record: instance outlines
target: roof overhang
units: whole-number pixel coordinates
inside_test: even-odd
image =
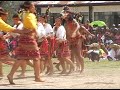
[[[120,1],[34,1],[35,5],[38,6],[45,7],[49,6],[54,7],[61,7],[66,5],[69,6],[91,6],[89,5],[96,6],[109,5],[120,5]]]

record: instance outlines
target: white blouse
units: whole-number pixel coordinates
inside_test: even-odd
[[[16,25],[12,26],[15,28],[21,30],[23,30],[23,23],[21,22],[18,26]]]
[[[18,25],[14,25],[13,27],[19,30],[23,30],[23,23],[22,22]],[[21,34],[15,33],[10,32],[6,34],[11,35],[14,37],[14,38],[20,35]]]
[[[66,31],[63,25],[61,25],[57,30],[55,34],[56,38],[60,40],[66,40]],[[53,27],[54,33],[55,31],[55,27]]]
[[[42,24],[38,22],[37,34],[39,38],[40,39],[45,36],[46,36],[46,32]]]
[[[52,33],[53,35],[53,30],[51,25],[48,23],[47,22],[44,26],[46,33],[47,36],[51,35]]]

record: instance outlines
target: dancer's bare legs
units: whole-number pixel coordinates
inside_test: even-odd
[[[53,63],[51,58],[48,58],[49,70],[49,74],[47,75],[53,75],[54,71],[53,70]]]
[[[76,56],[76,58],[80,63],[81,68],[80,73],[82,73],[84,69],[84,61],[81,53],[82,49],[82,43],[79,39],[78,45],[74,48],[71,49],[74,51],[74,52]]]
[[[7,76],[8,79],[10,84],[15,84],[13,81],[13,76],[14,74],[17,70],[21,64],[21,63],[25,61],[23,60],[16,60],[15,63],[14,63],[12,68],[10,72]]]
[[[31,66],[29,67],[34,67],[33,63],[29,60],[26,60],[27,65]]]
[[[40,60],[38,59],[39,60],[35,59],[37,60],[33,60],[34,69],[35,79],[36,82],[43,82],[43,80],[41,80],[40,75]]]
[[[10,72],[7,76],[8,79],[10,84],[15,84],[13,81],[13,76],[14,74],[22,63],[23,62],[25,62],[25,60],[16,60]],[[36,82],[42,82],[42,80],[40,78],[40,74],[39,76],[40,72],[40,60],[33,60],[34,69],[35,79]]]
[[[19,75],[17,76],[21,77],[25,77],[26,68],[27,64],[26,62],[28,61],[24,60],[24,62],[22,62],[20,66],[22,71],[20,72],[22,73]]]
[[[74,72],[75,66],[74,68],[74,64],[69,58],[71,57],[66,57],[64,58],[63,58],[66,62],[69,66],[70,64],[70,69],[68,73],[69,75],[73,70]]]
[[[0,60],[0,77],[3,77],[3,73],[2,62]]]
[[[43,72],[45,68],[44,66],[45,66],[44,62],[45,64],[45,60],[41,59],[40,64],[40,73],[44,73]]]
[[[62,71],[60,74],[66,74],[67,72],[66,71],[65,62],[63,58],[58,58],[58,60],[59,60],[63,70]]]

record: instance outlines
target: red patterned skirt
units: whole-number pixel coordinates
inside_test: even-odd
[[[29,34],[25,35],[27,34],[21,34],[19,38],[18,45],[19,46],[15,49],[15,53],[16,59],[22,59],[23,61],[23,59],[27,60],[31,60],[29,59],[34,60],[42,58],[40,56],[39,48],[34,35],[36,34],[33,34],[33,36],[30,32]]]
[[[55,38],[47,38],[48,42],[48,45],[50,57],[52,57],[54,53],[55,49],[54,46],[55,48]]]
[[[57,45],[56,50],[56,54],[58,58],[65,57],[70,57],[71,53],[70,54],[69,46],[67,41],[57,44],[56,42],[56,47]]]
[[[43,41],[38,43],[38,45],[40,49],[40,54],[42,58],[49,57],[50,54],[49,53],[48,47],[49,49],[48,45],[48,41],[49,40],[45,39]]]
[[[4,57],[5,56],[9,55],[9,53],[7,45],[7,43],[5,42],[6,41],[1,38],[0,39],[0,58]]]

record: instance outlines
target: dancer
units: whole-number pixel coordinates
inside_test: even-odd
[[[54,25],[53,30],[57,33],[55,34],[56,40],[55,38],[56,42],[56,45],[54,46],[58,46],[56,48],[56,52],[58,59],[60,62],[63,69],[63,72],[62,70],[61,74],[65,74],[66,73],[66,69],[65,62],[70,65],[70,69],[68,73],[66,74],[70,74],[74,69],[74,65],[72,61],[70,59],[70,52],[68,44],[66,38],[66,31],[63,25],[61,25],[62,23],[62,18],[56,18],[55,21],[55,27]]]
[[[12,18],[14,23],[14,26],[13,27],[17,28],[15,29],[23,30],[23,24],[21,20],[21,19],[18,14],[14,14]],[[32,67],[33,67],[33,64],[29,61],[31,60],[26,60],[26,62],[23,62],[21,65],[21,70],[22,70],[20,75],[17,76],[21,77],[25,77],[26,65],[28,65]],[[15,58],[14,51],[15,47],[16,48],[18,44],[19,34],[17,33],[9,33],[11,36],[12,34],[13,40],[11,41],[16,42],[16,46],[13,46],[12,50],[12,54],[14,55]]]
[[[3,76],[3,72],[2,63],[5,63],[10,65],[14,64],[10,61],[14,61],[15,59],[10,57],[8,49],[7,41],[6,43],[5,39],[6,38],[4,34],[4,33],[11,32],[15,30],[16,29],[5,23],[5,22],[7,19],[8,15],[7,11],[6,13],[2,7],[0,7],[0,32],[1,30],[0,39],[0,76],[2,77]]]
[[[44,27],[40,21],[42,20],[40,18],[39,20],[40,16],[38,19],[38,29],[37,30],[38,38],[37,43],[38,41],[38,46],[40,49],[41,60],[40,65],[41,73],[44,71],[47,66],[46,65],[46,60],[48,60],[49,56],[48,45],[48,41],[46,37],[46,33]]]
[[[48,58],[45,59],[47,59],[46,62],[47,66],[47,70],[46,74],[51,75],[53,74],[53,65],[52,60],[51,60],[53,55],[54,49],[54,33],[52,27],[48,22],[47,24],[46,17],[47,16],[40,16],[39,18],[39,22],[41,22],[44,27],[46,33],[46,37],[48,42],[48,48],[49,54]],[[45,48],[45,47],[44,46],[44,48]]]
[[[88,34],[92,36],[95,36],[93,35],[87,30],[86,29],[85,27],[79,25],[79,24],[73,17],[73,13],[68,9],[64,11],[62,13],[62,18],[65,19],[66,23],[65,21],[65,26],[67,37],[68,42],[69,40],[69,44],[71,51],[72,54],[73,52],[75,56],[78,61],[79,63],[80,61],[80,66],[81,68],[80,73],[82,73],[84,69],[84,62],[82,54],[81,50],[82,52],[82,42],[81,37],[82,39],[81,34],[81,29],[83,32],[83,30]]]
[[[41,80],[40,73],[40,55],[38,46],[36,40],[36,35],[37,25],[37,21],[36,17],[34,13],[36,13],[35,7],[33,3],[28,1],[25,1],[23,5],[20,7],[23,8],[25,11],[23,15],[23,24],[24,28],[23,30],[19,30],[15,31],[15,32],[20,34],[18,46],[16,49],[16,57],[18,60],[17,59],[13,66],[10,72],[7,76],[8,79],[10,84],[16,84],[13,81],[13,76],[16,71],[23,61],[24,63],[26,59],[27,60],[31,60],[29,59],[33,60],[34,69],[35,81],[38,82],[43,82],[43,80]],[[24,32],[24,31],[28,31],[26,35]]]

